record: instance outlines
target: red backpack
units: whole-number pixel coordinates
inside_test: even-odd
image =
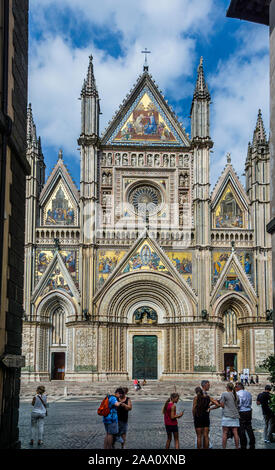
[[[97,411],[98,415],[106,417],[110,412],[109,403],[109,399],[108,394],[102,401]]]

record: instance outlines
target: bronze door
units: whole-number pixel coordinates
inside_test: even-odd
[[[138,336],[133,336],[133,379],[158,379],[157,360],[157,336]]]

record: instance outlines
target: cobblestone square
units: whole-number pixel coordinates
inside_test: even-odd
[[[101,417],[97,415],[97,409],[100,403],[89,397],[58,398],[50,403],[49,414],[45,419],[44,438],[43,449],[102,449],[105,433]],[[162,407],[164,402],[153,400],[133,401],[133,410],[129,414],[129,424],[126,449],[164,449],[166,441],[166,434],[163,422]],[[192,416],[192,400],[186,400],[178,402],[177,411],[185,410],[184,415],[179,421],[180,448],[187,449],[195,449],[196,438]],[[21,402],[19,423],[20,429],[20,437],[22,449],[29,449],[30,429],[31,402],[25,399]],[[265,444],[263,440],[263,423],[261,409],[253,403],[253,424],[256,440],[256,449],[275,449],[275,444]],[[214,449],[221,449],[221,408],[211,412],[211,426],[210,439]],[[227,449],[235,449],[231,438],[228,442]],[[38,449],[36,443],[33,448]],[[120,444],[115,444],[119,448]]]

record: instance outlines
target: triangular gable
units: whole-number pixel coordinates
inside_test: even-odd
[[[217,283],[219,279],[223,274],[227,261],[230,257],[232,252],[229,250],[214,250],[212,257],[212,273],[213,285]],[[252,285],[254,284],[253,280],[254,272],[254,265],[253,254],[250,250],[238,249],[235,253],[244,271]]]
[[[152,80],[146,72],[141,78],[138,83],[121,109],[112,121],[102,139],[102,144],[119,145],[132,145],[173,146],[189,146],[190,142],[188,138],[173,112],[169,107]]]
[[[248,228],[248,214],[249,200],[242,185],[241,184],[231,164],[228,164],[217,183],[213,191],[211,199],[212,199],[212,224],[213,228]]]
[[[195,293],[182,276],[178,272],[168,257],[159,245],[145,233],[136,242],[128,253],[126,253],[118,264],[116,268],[108,278],[95,297],[95,302],[99,296],[100,296],[117,277],[123,276],[134,273],[143,272],[149,272],[160,273],[174,278],[184,289],[192,299],[195,302],[197,302]]]
[[[41,215],[41,225],[55,225],[62,226],[73,225],[75,226],[79,224],[78,208],[79,200],[79,193],[64,163],[62,158],[59,158],[40,195],[40,207],[42,208]]]
[[[38,297],[41,297],[52,291],[57,291],[62,292],[68,294],[72,297],[79,297],[79,293],[77,289],[71,276],[68,271],[61,255],[59,252],[56,252],[54,256],[48,266],[44,274],[38,283],[33,293],[32,298],[33,303]]]
[[[55,249],[47,249],[38,247],[36,251],[35,272],[35,285],[37,285],[40,280],[44,275],[48,267],[55,255]],[[78,255],[76,249],[64,249],[62,248],[59,252],[63,260],[65,265],[76,285],[78,288]]]
[[[253,299],[256,304],[257,300],[257,295],[238,258],[235,252],[232,252],[226,263],[220,276],[212,292],[211,297],[211,303],[213,304],[216,299],[221,296],[230,292],[235,293],[239,293]]]

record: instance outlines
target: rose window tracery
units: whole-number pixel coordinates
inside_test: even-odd
[[[136,213],[146,214],[146,211],[152,214],[159,210],[159,206],[162,201],[161,193],[158,189],[152,186],[146,185],[142,185],[132,190],[129,195],[128,201],[133,207]]]

